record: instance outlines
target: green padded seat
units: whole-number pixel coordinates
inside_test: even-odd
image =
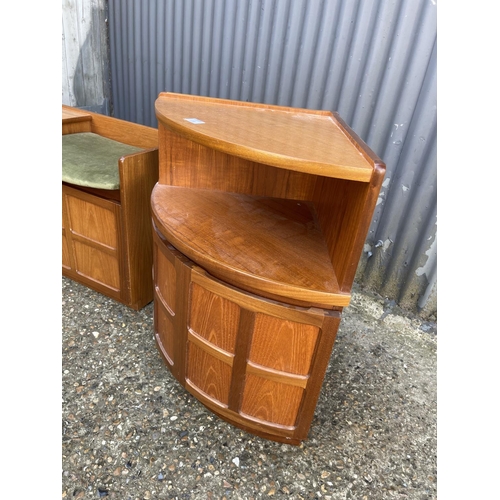
[[[94,133],[86,132],[84,133],[67,134],[62,136],[62,180],[68,183],[81,186],[112,190],[119,189],[120,185],[118,160],[123,156],[141,151],[143,149],[103,137]]]

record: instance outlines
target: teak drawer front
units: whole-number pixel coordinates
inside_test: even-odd
[[[219,416],[244,429],[270,439],[296,444],[307,435],[341,315],[337,312],[296,307],[262,298],[230,286],[212,277],[187,259],[154,230],[155,336],[159,350],[170,370],[188,391]]]

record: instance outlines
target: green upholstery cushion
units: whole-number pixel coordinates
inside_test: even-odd
[[[136,147],[115,141],[90,132],[62,135],[62,181],[81,186],[113,190],[119,189],[120,183],[119,175],[118,160],[123,156],[141,151],[141,148]]]

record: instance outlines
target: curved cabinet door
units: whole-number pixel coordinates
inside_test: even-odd
[[[161,235],[154,231],[155,335],[158,347],[169,369],[184,387],[212,411],[233,424],[248,431],[269,439],[296,444],[306,438],[334,341],[340,319],[340,312],[302,308],[261,298],[228,285],[210,276],[167,243]]]

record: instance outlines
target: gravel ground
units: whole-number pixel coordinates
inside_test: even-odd
[[[170,499],[239,499],[276,498],[345,500],[390,499],[437,499],[436,440],[436,324],[406,316],[392,304],[355,290],[351,304],[345,310],[308,438],[299,447],[271,442],[244,432],[219,419],[180,386],[166,368],[155,346],[153,335],[153,303],[136,312],[63,276],[62,283],[62,421],[62,498],[74,500],[108,497],[123,500]]]

